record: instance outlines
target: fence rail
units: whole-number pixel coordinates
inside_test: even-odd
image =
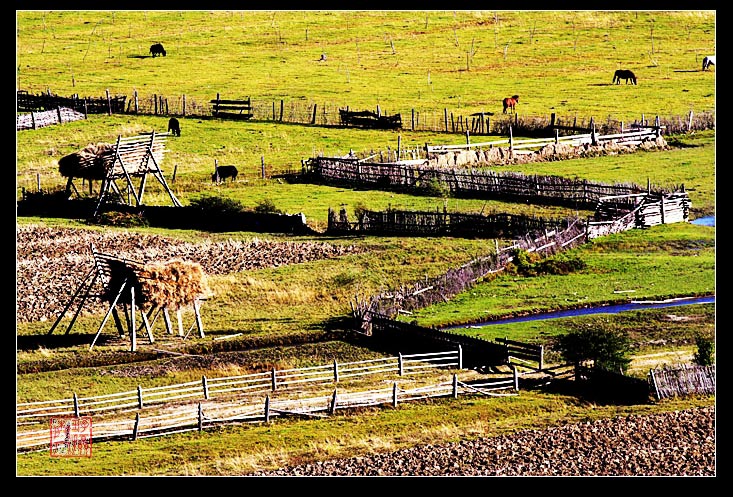
[[[490,113],[478,113],[464,117],[459,110],[423,110],[412,108],[393,113],[409,117],[402,119],[401,128],[416,131],[444,132],[454,134],[495,135],[506,135],[510,127],[525,136],[547,135],[557,129],[572,132],[579,129],[590,129],[594,123],[593,118],[561,118],[553,113],[549,116],[521,116],[517,114],[492,118]],[[24,90],[18,90],[17,112],[25,112],[54,109],[60,105],[83,111],[83,104],[87,101],[88,113],[118,113],[169,116],[212,117],[211,99],[198,100],[190,95],[169,96],[156,94],[141,97],[135,89],[129,99],[125,96],[106,97],[81,99],[77,96],[63,97],[51,94],[50,90],[38,95],[32,95]],[[339,110],[350,108],[344,104],[325,102],[321,103],[298,101],[259,101],[255,98],[251,103],[251,120],[270,121],[328,126],[343,126]],[[715,113],[711,112],[694,113],[690,111],[687,115],[664,118],[657,120],[670,133],[680,133],[715,128]],[[595,123],[599,133],[613,133],[636,126],[648,126],[648,119],[642,114],[639,119],[628,123],[610,118],[604,122]],[[386,111],[377,109],[377,115],[387,115]],[[80,103],[65,105],[67,101]]]
[[[649,377],[650,388],[658,400],[666,398],[679,397],[696,394],[714,395],[716,390],[716,368],[714,364],[710,366],[701,366],[687,367],[672,369],[654,369],[650,370]]]
[[[232,402],[220,404],[206,401],[183,407],[177,411],[160,415],[144,417],[137,412],[134,419],[94,422],[92,441],[111,440],[132,440],[192,431],[201,431],[208,428],[232,423],[266,423],[277,417],[292,416],[323,417],[334,414],[338,410],[369,406],[390,405],[396,407],[399,402],[409,402],[428,398],[449,397],[457,398],[461,395],[496,395],[500,391],[512,391],[503,395],[516,395],[519,390],[519,378],[516,372],[510,377],[502,377],[475,383],[459,382],[456,374],[452,374],[452,381],[403,390],[395,381],[391,388],[352,392],[340,392],[336,388],[332,395],[297,399],[287,399],[271,400],[269,395],[257,402],[245,403]],[[16,432],[16,451],[22,452],[50,450],[50,433],[47,429]]]
[[[210,399],[217,395],[234,392],[243,393],[270,391],[297,385],[333,382],[337,384],[342,378],[381,374],[396,373],[400,376],[419,373],[428,368],[453,368],[462,369],[462,353],[459,347],[457,350],[423,354],[415,354],[361,361],[341,363],[304,368],[281,370],[274,369],[270,372],[230,377],[210,378],[203,376],[202,380],[166,386],[144,388],[140,386],[135,390],[91,397],[79,397],[74,393],[71,399],[18,403],[16,407],[16,420],[26,424],[56,416],[78,416],[114,411],[144,408],[184,399],[199,398]]]

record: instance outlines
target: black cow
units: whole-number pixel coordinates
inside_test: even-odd
[[[156,57],[158,55],[166,56],[166,52],[163,46],[159,43],[156,43],[150,46],[150,53],[152,57]]]
[[[223,166],[218,166],[215,173],[212,174],[212,182],[217,183],[224,181],[228,178],[231,178],[232,182],[236,180],[238,173],[236,166],[232,165],[227,165]]]
[[[169,119],[168,128],[168,132],[174,134],[172,135],[181,137],[181,133],[180,124],[176,117],[172,117]]]

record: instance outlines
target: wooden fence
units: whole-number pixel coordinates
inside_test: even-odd
[[[344,185],[405,191],[430,192],[438,186],[447,189],[452,197],[518,201],[541,204],[567,206],[590,210],[594,209],[601,198],[622,195],[638,194],[645,191],[661,195],[665,190],[649,187],[649,191],[636,184],[609,184],[577,178],[567,178],[555,176],[527,175],[514,172],[499,172],[487,169],[483,170],[455,168],[444,169],[418,165],[397,163],[387,164],[362,162],[357,159],[317,157],[308,160],[304,165],[303,180],[334,185]]]
[[[570,221],[566,219],[550,219],[502,213],[486,214],[448,213],[445,209],[442,211],[406,211],[390,209],[383,211],[372,211],[362,210],[358,212],[358,220],[350,222],[345,209],[341,209],[338,219],[334,210],[329,208],[327,234],[357,234],[415,236],[443,236],[493,238],[515,238],[531,233],[561,230],[567,227]]]
[[[52,94],[49,89],[46,93],[33,95],[23,90],[18,90],[16,100],[16,109],[17,113],[21,113],[54,110],[60,107],[66,107],[85,114],[115,114],[124,113],[125,109],[126,96],[111,96],[107,89],[105,97],[87,97],[81,98],[77,95],[73,95],[69,97],[64,97]]]
[[[389,116],[377,112],[365,111],[351,111],[348,109],[339,109],[340,123],[343,126],[350,126],[374,129],[400,129],[402,126],[402,120],[400,114]]]
[[[517,114],[493,117],[493,112],[481,112],[463,116],[459,110],[423,110],[412,108],[393,113],[409,117],[402,119],[402,128],[417,131],[443,132],[452,134],[507,135],[511,126],[517,134],[525,136],[552,136],[556,129],[571,132],[576,129],[589,129],[594,125],[600,133],[615,133],[635,125],[644,126],[650,123],[643,113],[639,119],[627,123],[609,118],[604,121],[596,121],[592,118],[563,118],[553,113],[549,116],[521,116]],[[349,109],[348,105],[327,102],[319,103],[294,100],[267,101],[261,98],[251,104],[252,120],[270,121],[327,126],[341,126],[340,109]],[[211,117],[211,100],[199,101],[189,95],[170,96],[158,94],[140,96],[134,88],[125,108],[125,97],[114,97],[111,113],[122,113],[170,116]],[[715,115],[713,111],[695,113],[690,111],[686,116],[659,117],[659,123],[670,133],[674,134],[715,128]],[[18,94],[24,94],[23,103],[18,103],[17,112],[27,112],[47,109],[39,106],[50,93],[49,89],[45,95],[29,95],[27,91],[19,90]],[[96,107],[99,100],[99,110],[90,110],[89,113],[107,113],[110,109],[103,109],[106,99],[86,99]],[[384,116],[388,113],[376,106],[376,113]],[[50,109],[67,104],[53,103]]]
[[[68,399],[21,403],[16,405],[16,419],[20,422],[35,422],[56,416],[78,416],[133,409],[141,409],[177,400],[195,398],[209,399],[226,394],[238,394],[276,390],[306,384],[339,383],[342,379],[369,375],[395,373],[401,376],[420,373],[429,368],[452,368],[463,369],[462,352],[459,346],[450,351],[444,351],[425,354],[398,355],[379,359],[325,365],[306,368],[280,370],[239,376],[215,378],[202,377],[203,380],[159,387],[140,387],[135,390],[99,396],[81,398],[74,394]]]
[[[87,119],[87,115],[70,108],[64,107],[58,107],[58,109],[38,112],[33,111],[23,114],[17,114],[16,119],[16,131],[31,129],[37,129],[46,126]]]
[[[657,400],[667,398],[680,397],[698,394],[707,395],[715,395],[716,389],[716,365],[709,366],[697,366],[691,367],[654,369],[650,370],[648,378],[649,380],[650,389],[654,394]]]
[[[388,290],[361,300],[352,301],[352,311],[354,316],[362,320],[363,332],[370,334],[371,316],[377,314],[393,317],[400,313],[410,313],[438,302],[443,302],[472,286],[479,279],[505,270],[507,264],[513,260],[515,251],[520,250],[537,253],[546,256],[586,243],[587,237],[585,226],[579,219],[574,219],[565,229],[558,231],[550,231],[534,236],[528,234],[515,240],[510,245],[500,249],[497,245],[493,254],[475,259],[457,268],[451,269],[444,274],[434,278],[418,281],[410,285],[404,285],[397,289]]]
[[[224,100],[220,98],[220,94],[217,93],[217,96],[215,100],[211,100],[212,108],[212,115],[217,118],[234,119],[251,119],[253,116],[251,102],[250,98],[239,100]]]
[[[169,413],[144,417],[138,411],[132,419],[94,422],[91,441],[112,440],[132,440],[192,431],[198,431],[217,426],[242,423],[268,423],[276,417],[293,416],[318,418],[333,415],[336,411],[368,406],[390,405],[395,408],[399,403],[432,398],[449,397],[456,398],[460,395],[478,395],[499,396],[516,395],[519,390],[519,378],[515,370],[512,376],[496,377],[482,381],[460,382],[454,373],[450,381],[403,390],[395,381],[391,387],[366,391],[346,392],[335,389],[331,395],[296,399],[271,399],[269,395],[256,402],[235,402],[217,403],[207,401],[188,405]],[[50,450],[50,432],[46,429],[16,432],[16,451],[22,452]]]

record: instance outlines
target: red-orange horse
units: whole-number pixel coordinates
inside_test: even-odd
[[[513,113],[515,110],[515,105],[519,102],[519,98],[518,94],[508,98],[504,98],[502,102],[503,104],[503,113],[507,113],[507,109],[510,109]]]

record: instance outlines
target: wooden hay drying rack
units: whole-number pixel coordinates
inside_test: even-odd
[[[79,298],[79,304],[66,330],[65,335],[70,332],[85,302],[98,279],[104,282],[107,296],[113,296],[108,309],[98,329],[90,346],[91,351],[108,319],[112,316],[120,336],[130,335],[131,351],[137,351],[137,334],[144,327],[150,343],[154,343],[153,326],[158,316],[162,313],[166,329],[169,334],[174,334],[170,316],[170,309],[166,306],[152,306],[147,313],[140,306],[139,310],[143,324],[139,329],[136,323],[137,306],[136,301],[136,283],[144,266],[143,263],[98,252],[92,243],[91,248],[95,264],[88,273],[47,334],[51,335],[75,301]],[[206,297],[200,296],[193,300],[195,322],[184,335],[181,308],[176,310],[179,337],[186,338],[196,324],[200,339],[205,337],[200,312],[201,301]],[[122,310],[127,327],[126,331],[123,325],[118,306],[122,306]]]
[[[139,207],[142,203],[148,174],[152,174],[158,181],[170,197],[173,205],[178,207],[183,206],[168,185],[160,167],[166,151],[165,142],[170,133],[157,133],[153,132],[125,138],[119,135],[112,152],[101,157],[104,174],[97,203],[93,214],[96,216],[102,204],[114,195],[122,202],[132,206]],[[74,183],[74,176],[69,176],[67,183],[67,192],[72,190],[78,195],[80,195]],[[116,182],[124,179],[124,186],[120,187]],[[138,185],[134,185],[134,179],[138,179]]]

